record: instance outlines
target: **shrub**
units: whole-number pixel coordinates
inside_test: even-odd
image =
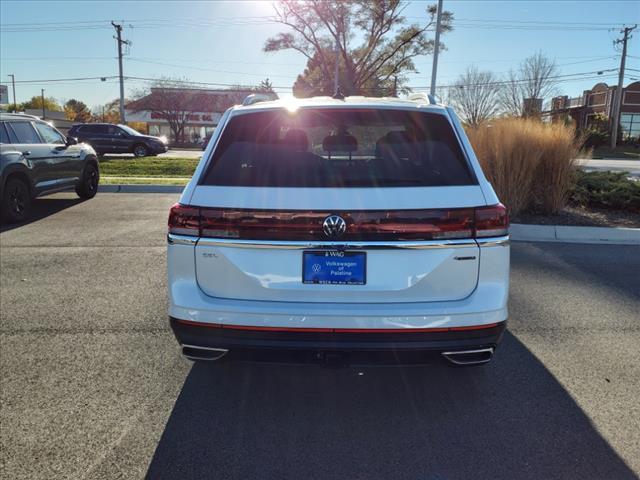
[[[610,136],[607,132],[602,131],[594,129],[588,129],[582,131],[582,136],[584,139],[584,148],[597,148],[608,144]]]
[[[534,119],[510,118],[498,120],[469,130],[468,135],[485,173],[500,198],[514,216],[523,211],[547,213],[552,213],[562,210],[566,203],[572,182],[572,170],[582,142],[580,138],[576,139],[575,131],[572,127],[560,124],[546,124]]]
[[[570,196],[571,203],[586,207],[625,210],[640,213],[640,182],[629,180],[625,172],[612,172],[608,171],[598,172],[591,172],[575,171],[575,184]]]

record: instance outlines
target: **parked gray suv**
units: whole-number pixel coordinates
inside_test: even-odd
[[[79,144],[74,137],[66,137],[49,124],[33,116],[18,114],[0,114],[0,211],[3,221],[10,223],[20,222],[27,218],[32,199],[42,195],[74,188],[79,197],[87,199],[92,198],[97,192],[99,180],[99,166],[96,154],[92,147],[86,144]]]

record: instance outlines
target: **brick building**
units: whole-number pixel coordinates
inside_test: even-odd
[[[184,137],[180,143],[189,144],[196,144],[202,139],[212,133],[224,112],[233,105],[238,104],[253,91],[200,89],[192,88],[152,88],[149,94],[126,105],[126,117],[129,122],[143,122],[147,124],[149,134],[159,136],[163,135],[170,139],[170,143],[175,143],[180,140],[175,139],[167,118],[184,118]]]
[[[605,83],[598,83],[592,88],[583,92],[582,96],[571,98],[567,96],[560,96],[552,98],[551,109],[548,113],[553,121],[560,121],[568,117],[572,119],[578,128],[587,128],[601,124],[603,117],[609,127],[613,108],[613,103],[617,86],[609,86]],[[623,88],[620,121],[620,129],[623,141],[640,141],[640,81],[636,81]]]

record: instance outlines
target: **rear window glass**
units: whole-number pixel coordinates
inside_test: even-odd
[[[17,140],[18,141],[14,143],[25,144],[34,144],[43,143],[30,122],[20,121],[18,122],[9,122],[6,124],[12,131],[15,135]]]
[[[477,183],[470,171],[451,126],[444,116],[431,113],[398,110],[368,109],[302,109],[295,112],[275,110],[240,115],[232,119],[226,127],[215,150],[209,167],[200,183],[204,185],[286,187],[380,187],[468,185]]]

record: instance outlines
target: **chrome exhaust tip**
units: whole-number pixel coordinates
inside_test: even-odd
[[[206,347],[182,344],[182,355],[188,359],[196,361],[215,361],[219,360],[227,354],[229,350],[218,348]]]
[[[487,363],[491,360],[495,349],[493,347],[489,348],[443,352],[442,355],[450,362],[457,365],[479,365]]]

